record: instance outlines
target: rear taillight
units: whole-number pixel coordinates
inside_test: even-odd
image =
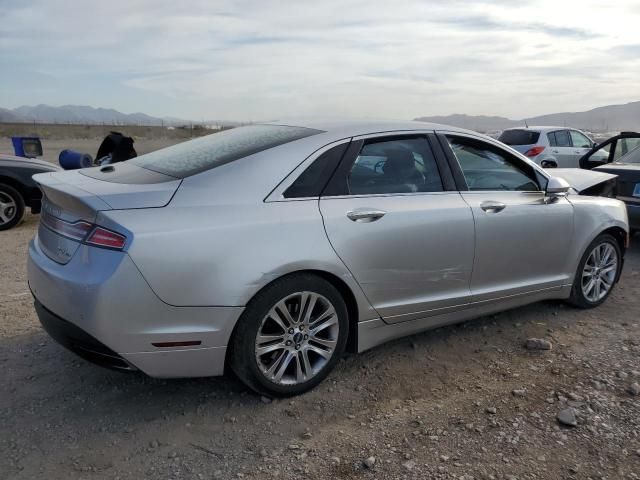
[[[41,221],[44,226],[50,230],[64,237],[94,246],[120,250],[124,248],[126,241],[126,237],[120,234],[99,226],[84,221],[80,221],[69,223],[44,212],[41,214]]]
[[[530,149],[524,153],[525,156],[530,157],[535,157],[537,156],[545,150],[545,146],[537,146]]]
[[[96,227],[89,236],[85,243],[96,246],[117,249],[123,249],[127,238],[122,235],[101,227]]]

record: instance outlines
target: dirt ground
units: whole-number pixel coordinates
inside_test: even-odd
[[[640,398],[626,391],[640,376],[640,239],[627,254],[624,276],[607,303],[597,309],[583,312],[556,302],[541,303],[399,340],[359,355],[349,355],[317,390],[293,399],[272,400],[251,394],[232,377],[167,381],[109,371],[83,361],[56,344],[39,328],[26,282],[25,261],[27,243],[34,234],[39,218],[28,215],[24,224],[0,235],[0,478],[23,479],[165,479],[327,479],[552,479],[640,479]],[[554,344],[551,351],[531,352],[522,346],[528,337],[545,338]],[[577,414],[577,427],[561,426],[555,416],[570,405]]]

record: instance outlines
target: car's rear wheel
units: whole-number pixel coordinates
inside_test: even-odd
[[[12,228],[23,220],[25,209],[25,205],[23,197],[16,189],[9,185],[0,183],[0,231]]]
[[[611,293],[616,282],[622,266],[622,258],[620,246],[615,238],[608,234],[602,234],[595,239],[586,250],[580,262],[576,275],[569,302],[580,308],[593,308],[603,303]]]
[[[348,315],[345,303],[340,293],[331,283],[316,275],[303,273],[290,275],[274,282],[256,295],[249,303],[240,319],[233,336],[229,360],[232,370],[245,384],[257,392],[275,396],[288,396],[300,394],[316,386],[329,374],[344,351],[348,333]]]

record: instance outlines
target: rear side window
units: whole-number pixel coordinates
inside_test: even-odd
[[[271,125],[253,125],[242,127],[234,128],[179,144],[138,157],[128,161],[134,164],[147,169],[177,178],[182,178],[199,173],[274,147],[316,134],[322,131],[302,127]]]
[[[565,130],[561,130],[553,132],[555,141],[556,142],[551,144],[552,146],[563,147],[572,147],[569,131]]]
[[[516,145],[526,145],[537,144],[540,136],[539,132],[524,130],[514,129],[516,130],[506,130],[500,135],[499,140],[501,142],[511,146]]]
[[[388,140],[370,140],[362,148],[352,166],[347,179],[349,194],[354,195],[432,192],[439,192],[443,190],[443,186],[438,168],[427,139],[421,138],[407,138]]]
[[[348,146],[348,142],[334,147],[321,154],[310,166],[308,166],[305,170],[284,193],[284,198],[297,198],[316,197],[320,195],[323,189],[342,158]]]

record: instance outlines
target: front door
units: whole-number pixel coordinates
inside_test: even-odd
[[[446,140],[459,164],[468,188],[461,194],[472,210],[475,221],[476,246],[471,288],[474,301],[490,300],[545,289],[554,289],[571,283],[573,279],[564,272],[573,232],[573,207],[564,197],[549,201],[545,194],[546,179],[526,162],[497,146],[480,139],[458,135],[447,135]]]
[[[320,197],[320,207],[328,237],[333,247],[360,285],[371,303],[385,321],[392,323],[437,314],[470,301],[470,283],[474,252],[474,225],[471,210],[458,191],[445,191],[438,166],[426,136],[375,137],[362,140],[349,159],[347,155],[331,182],[341,186]]]

